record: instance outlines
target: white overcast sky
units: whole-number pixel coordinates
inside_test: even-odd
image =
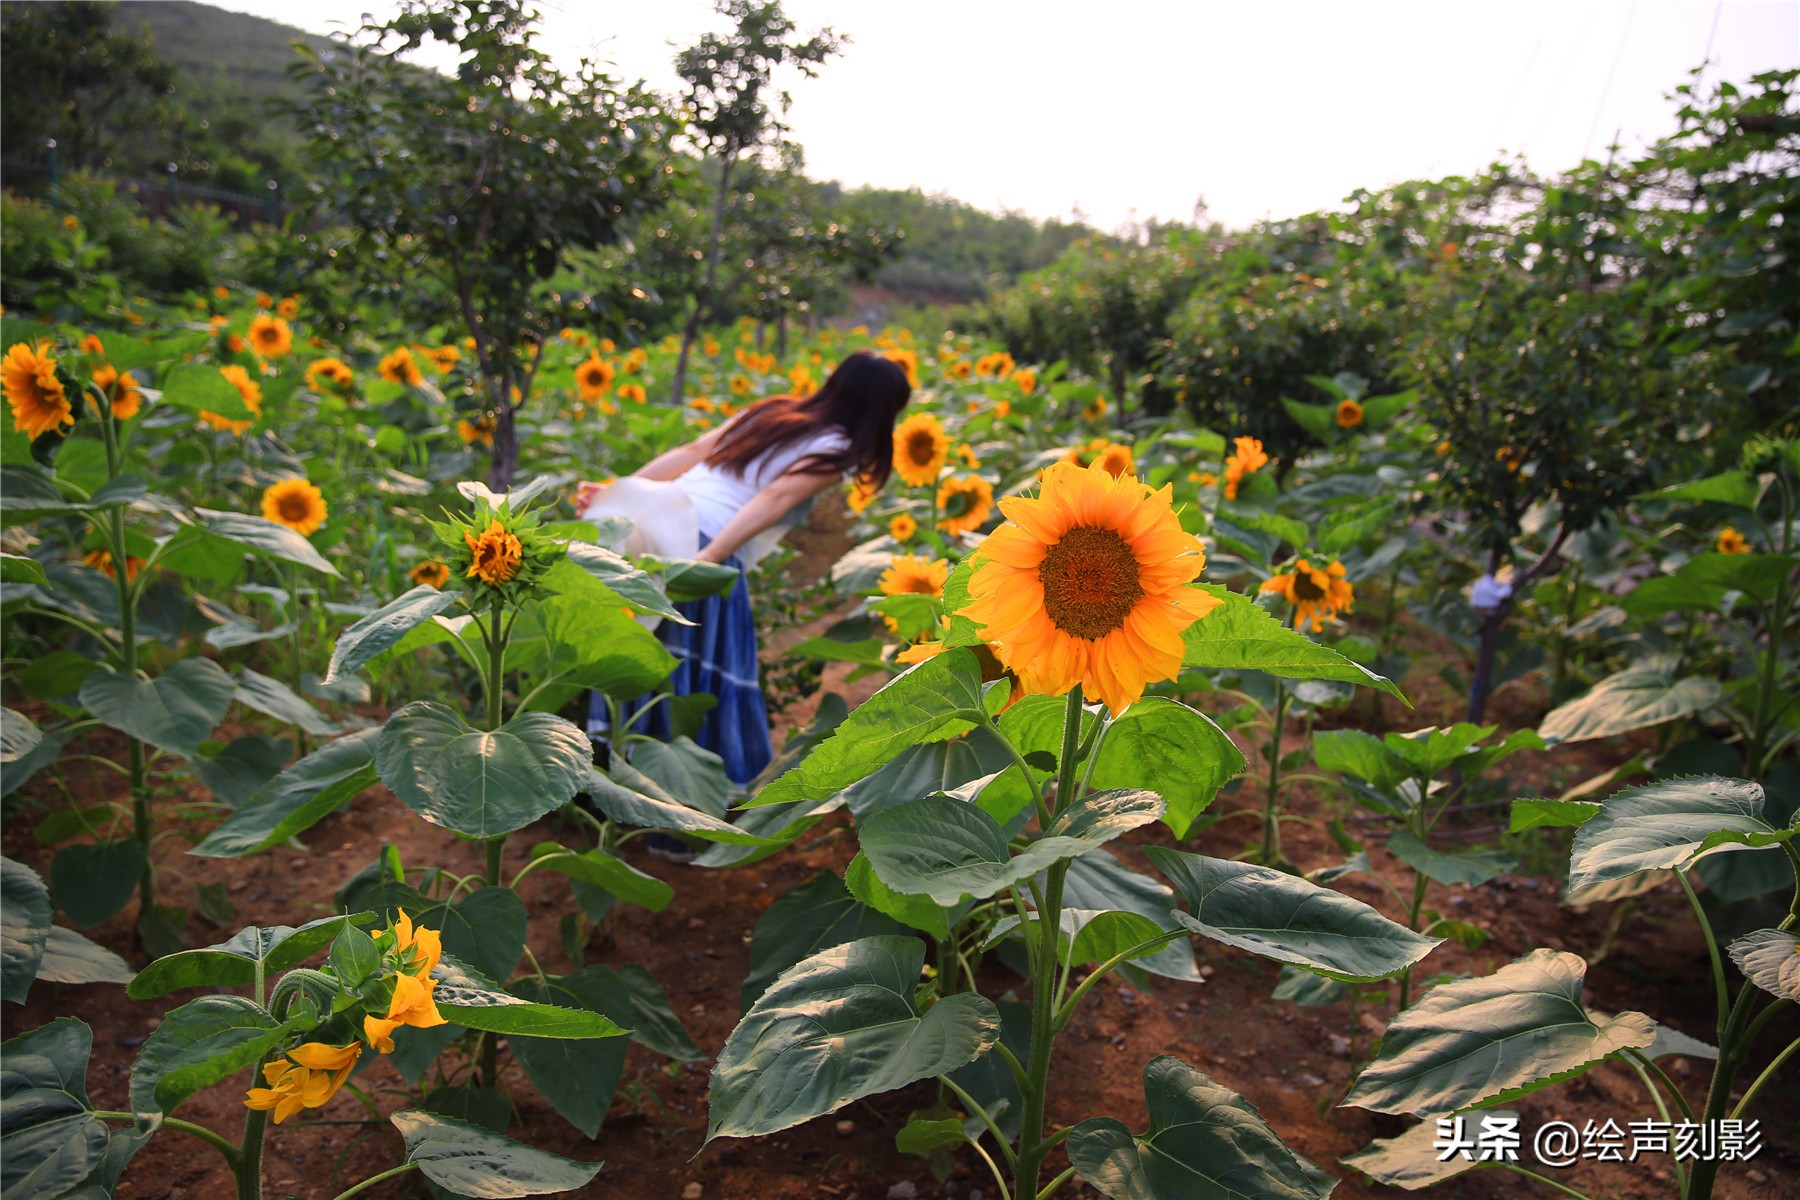
[[[1431,0],[1232,0],[787,0],[786,11],[806,30],[828,24],[853,40],[814,80],[792,77],[789,123],[815,178],[945,193],[989,210],[1019,210],[1039,218],[1079,213],[1106,230],[1145,218],[1189,219],[1203,196],[1211,217],[1233,226],[1335,206],[1357,188],[1477,171],[1502,154],[1522,153],[1538,170],[1555,171],[1603,154],[1616,133],[1631,147],[1673,130],[1673,106],[1663,97],[1711,52],[1708,79],[1744,80],[1761,71],[1800,66],[1800,0]],[[617,74],[674,92],[673,53],[704,30],[724,28],[708,0],[543,0],[542,47],[571,62],[584,54],[613,63]],[[221,5],[325,34],[398,9],[386,0],[223,0]]]

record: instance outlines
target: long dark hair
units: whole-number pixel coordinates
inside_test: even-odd
[[[910,400],[911,387],[904,366],[867,350],[853,352],[838,365],[818,391],[809,397],[778,396],[759,402],[740,415],[724,431],[706,464],[742,476],[753,461],[767,452],[835,426],[846,432],[850,445],[833,453],[812,453],[789,469],[809,474],[853,473],[868,486],[880,487],[890,474],[893,455],[893,428],[899,412]]]

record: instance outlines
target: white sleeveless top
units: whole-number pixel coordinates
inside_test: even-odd
[[[732,518],[756,495],[801,461],[815,454],[831,455],[847,448],[852,442],[842,429],[831,429],[768,451],[748,464],[741,476],[730,470],[715,469],[703,462],[691,468],[673,482],[692,502],[698,521],[699,531],[709,538],[716,536]]]

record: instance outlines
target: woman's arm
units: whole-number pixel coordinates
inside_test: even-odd
[[[693,441],[667,451],[633,473],[635,477],[663,481],[673,480],[704,460],[716,446],[718,439],[724,430],[722,426]]]
[[[696,559],[721,564],[752,538],[773,526],[795,506],[840,482],[840,477],[834,473],[804,473],[790,470],[764,488],[736,513],[709,543],[698,552]]]

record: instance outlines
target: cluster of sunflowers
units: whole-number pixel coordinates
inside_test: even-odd
[[[442,955],[441,936],[436,930],[415,926],[403,910],[399,910],[391,928],[371,934],[380,961],[370,965],[363,978],[354,978],[356,953],[335,954],[325,970],[335,975],[354,1001],[346,1010],[332,1017],[323,1029],[353,1025],[355,1011],[362,1011],[361,1036],[307,1041],[287,1049],[261,1067],[265,1086],[249,1088],[244,1103],[251,1110],[269,1111],[277,1125],[304,1109],[323,1107],[348,1079],[366,1047],[385,1055],[394,1051],[393,1033],[401,1027],[430,1028],[448,1023],[435,1006],[436,979],[431,977]]]

